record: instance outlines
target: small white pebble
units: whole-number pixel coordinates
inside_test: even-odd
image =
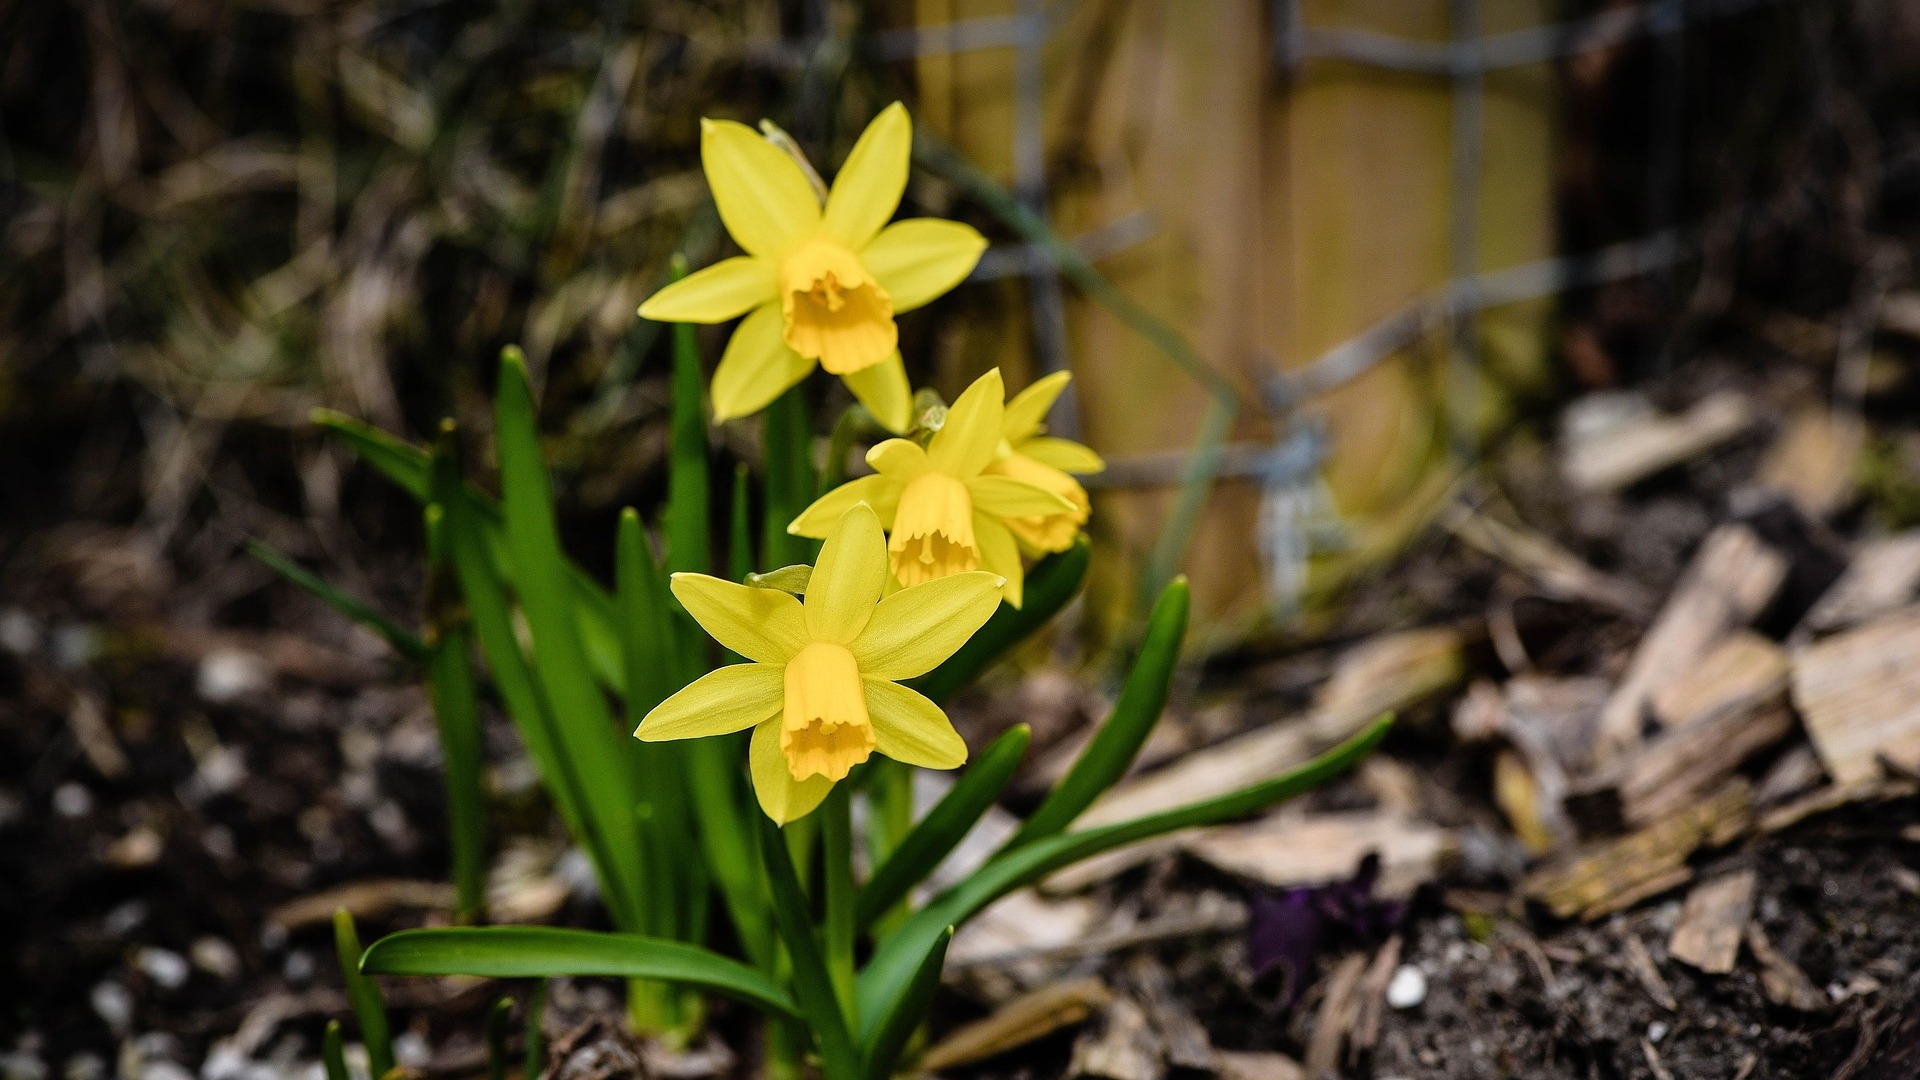
[[[287,981],[296,985],[304,985],[312,980],[316,972],[316,964],[311,954],[303,950],[294,950],[287,955],[283,965],[283,976]]]
[[[66,624],[57,628],[50,638],[50,651],[57,666],[64,670],[74,670],[85,666],[98,656],[100,651],[99,636],[92,627],[79,624]]]
[[[104,1080],[107,1073],[105,1060],[94,1053],[82,1052],[67,1059],[62,1074],[65,1080]]]
[[[17,607],[10,607],[0,611],[0,647],[19,655],[30,654],[38,649],[41,641],[41,629],[39,623],[25,611]]]
[[[49,1072],[47,1065],[34,1053],[24,1050],[0,1054],[0,1080],[46,1080]]]
[[[109,935],[117,937],[125,936],[146,921],[149,913],[147,905],[139,900],[128,900],[110,910],[103,920],[103,927]]]
[[[130,1025],[133,1017],[134,1004],[131,993],[118,982],[106,981],[96,985],[91,992],[90,1002],[95,1012],[115,1034],[123,1034]]]
[[[222,746],[207,753],[199,759],[195,780],[201,794],[208,796],[226,794],[236,790],[247,777],[248,773],[244,751],[240,747]]]
[[[52,806],[56,813],[65,818],[80,818],[91,812],[93,805],[93,799],[87,788],[76,782],[69,782],[59,786],[52,795]]]
[[[200,1080],[235,1080],[242,1075],[250,1062],[246,1055],[229,1039],[223,1039],[216,1042],[209,1051],[201,1067]],[[316,1062],[315,1075],[324,1076]]]
[[[1416,1007],[1424,1001],[1428,988],[1427,978],[1420,968],[1411,964],[1403,964],[1395,970],[1386,991],[1386,1000],[1390,1007],[1400,1010]]]
[[[195,1080],[194,1074],[181,1065],[171,1060],[161,1059],[146,1061],[139,1075],[140,1080]]]
[[[196,689],[201,697],[216,704],[227,703],[264,690],[270,681],[271,673],[265,662],[257,655],[232,648],[218,648],[206,654],[199,667],[196,680]]]
[[[195,966],[219,979],[230,980],[239,974],[241,963],[240,958],[232,945],[220,938],[208,936],[197,939],[190,948],[189,956]]]
[[[168,990],[177,989],[187,981],[191,971],[188,961],[179,954],[170,950],[154,947],[143,947],[136,955],[136,965],[140,971],[157,984]]]
[[[393,1051],[396,1063],[417,1070],[424,1068],[432,1058],[432,1049],[424,1038],[412,1031],[399,1032],[393,1039]]]
[[[1655,1020],[1649,1024],[1646,1035],[1648,1040],[1653,1043],[1659,1043],[1669,1031],[1669,1025],[1662,1021]]]

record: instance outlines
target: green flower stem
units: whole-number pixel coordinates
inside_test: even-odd
[[[809,414],[804,395],[804,384],[797,384],[772,402],[763,413],[763,442],[765,494],[761,554],[764,568],[812,562],[817,542],[788,534],[785,527],[813,500],[814,482],[811,454],[812,433]]]
[[[823,881],[825,923],[824,928],[825,961],[842,1014],[850,1028],[855,1022],[854,995],[854,887],[852,863],[851,784],[839,783],[832,788],[821,809],[824,864]]]

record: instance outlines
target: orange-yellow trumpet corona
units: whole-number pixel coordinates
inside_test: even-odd
[[[889,532],[887,547],[893,576],[906,587],[982,568],[1006,580],[1005,599],[1016,608],[1022,603],[1023,565],[1011,522],[1024,519],[1047,519],[1076,512],[1068,497],[1020,476],[995,474],[991,468],[1002,453],[1006,411],[1002,377],[997,368],[983,375],[956,400],[926,447],[904,438],[889,439],[873,447],[865,457],[876,473],[844,484],[821,497],[789,525],[790,534],[822,537],[849,507],[862,502],[872,506]]]

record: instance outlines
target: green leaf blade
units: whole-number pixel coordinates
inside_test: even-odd
[[[362,971],[360,966],[361,946],[353,918],[345,908],[335,910],[333,918],[336,950],[349,1002],[360,1028],[362,1041],[367,1050],[371,1075],[383,1078],[394,1066],[391,1032],[380,989]]]
[[[503,352],[496,398],[496,423],[511,581],[533,637],[534,669],[586,796],[595,827],[604,834],[609,864],[600,868],[621,927],[634,930],[644,925],[644,893],[640,863],[641,841],[636,813],[639,802],[626,735],[616,729],[614,718],[589,665],[579,632],[575,605],[578,594],[562,551],[547,468],[539,447],[531,388],[521,354],[511,347]]]
[[[545,927],[489,927],[407,930],[379,939],[367,950],[360,969],[368,974],[437,976],[458,975],[504,978],[572,976],[597,976],[651,979],[696,987],[733,998],[783,1018],[802,1018],[791,997],[760,972],[699,946],[640,935]]]
[[[948,926],[959,926],[995,900],[1068,865],[1120,847],[1182,829],[1217,824],[1253,814],[1312,789],[1359,763],[1385,736],[1393,721],[1390,715],[1382,717],[1360,733],[1312,761],[1276,777],[1212,799],[1115,824],[1043,838],[996,857],[965,880],[943,892],[879,946],[859,980],[860,999],[892,1000],[905,992],[930,941]]]
[[[1164,590],[1154,606],[1142,644],[1109,716],[1067,773],[1005,846],[1009,850],[1062,831],[1126,773],[1161,717],[1170,692],[1186,630],[1190,607],[1190,591],[1184,579],[1177,579]]]
[[[857,898],[856,917],[859,927],[869,927],[901,900],[954,849],[993,804],[1017,770],[1032,739],[1028,726],[1019,725],[1002,734],[971,764],[957,782],[910,832],[887,860],[876,870]]]
[[[933,940],[911,979],[897,997],[887,1002],[876,1002],[876,1008],[862,1010],[861,1039],[865,1047],[863,1062],[864,1080],[889,1080],[908,1042],[927,1014],[939,985],[945,958],[954,933],[954,927],[949,926]]]
[[[820,1051],[828,1080],[859,1080],[859,1060],[840,1008],[819,941],[808,915],[811,907],[799,881],[783,832],[762,814],[760,821],[762,858],[771,887],[773,919],[792,963],[794,997]]]

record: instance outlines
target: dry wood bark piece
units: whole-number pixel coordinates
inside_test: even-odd
[[[1920,635],[1920,607],[1898,612],[1800,649],[1793,654],[1792,693],[1811,740],[1834,783],[1843,786],[1874,779],[1882,774],[1880,760],[1883,756],[1904,769],[1920,766]]]
[[[1847,628],[1890,613],[1912,603],[1920,585],[1920,529],[1863,542],[1844,574],[1813,604],[1796,635],[1816,635]]]
[[[1283,813],[1250,823],[1195,831],[1183,839],[1181,849],[1222,870],[1276,888],[1350,879],[1367,853],[1380,854],[1380,875],[1375,892],[1386,897],[1407,897],[1423,882],[1434,879],[1457,849],[1453,832],[1437,826],[1378,811],[1357,811],[1304,816]]]
[[[1823,1011],[1829,1003],[1826,997],[1797,966],[1774,947],[1757,920],[1747,924],[1745,937],[1748,948],[1761,967],[1762,990],[1774,1004],[1805,1012]]]
[[[1639,644],[1625,674],[1601,713],[1594,760],[1603,763],[1640,744],[1644,711],[1650,696],[1688,673],[1728,632],[1747,625],[1773,597],[1787,572],[1787,560],[1744,525],[1728,524],[1717,527],[1703,542],[1661,614]]]
[[[1698,847],[1722,845],[1744,832],[1750,820],[1750,788],[1744,780],[1736,777],[1703,801],[1639,831],[1557,861],[1530,874],[1522,884],[1522,894],[1543,904],[1557,917],[1591,919],[1683,882],[1690,876],[1684,862]]]
[[[1307,1080],[1306,1070],[1300,1063],[1284,1054],[1272,1052],[1234,1051],[1216,1051],[1220,1080]]]
[[[1757,419],[1751,403],[1741,394],[1722,392],[1709,396],[1678,416],[1654,416],[1629,420],[1568,444],[1564,449],[1562,473],[1575,488],[1585,491],[1616,491],[1687,460],[1743,432]]]
[[[1787,652],[1773,641],[1748,631],[1738,631],[1715,646],[1687,676],[1653,691],[1648,702],[1654,715],[1666,729],[1683,728],[1725,712],[1745,711],[1786,691],[1790,664]]]
[[[1669,1011],[1677,1010],[1678,1002],[1644,944],[1631,929],[1622,928],[1620,936],[1624,946],[1624,952],[1629,969],[1653,1001]]]
[[[1878,323],[1880,328],[1887,331],[1901,333],[1914,338],[1920,338],[1920,291],[1895,291],[1884,296],[1878,312]]]
[[[1663,733],[1625,757],[1618,758],[1598,776],[1578,787],[1568,800],[1569,812],[1596,831],[1611,831],[1619,827],[1637,828],[1651,825],[1688,806],[1734,773],[1748,759],[1786,737],[1794,728],[1793,716],[1783,701],[1774,700],[1742,712],[1726,712],[1704,722]]]
[[[1463,668],[1460,635],[1452,629],[1436,628],[1387,634],[1358,645],[1342,656],[1307,716],[1270,726],[1191,754],[1169,767],[1119,785],[1100,798],[1076,824],[1076,828],[1104,825],[1173,808],[1226,793],[1272,778],[1357,733],[1380,715],[1422,701],[1459,681]],[[1099,881],[1179,845],[1177,836],[1118,850],[1083,862],[1049,878],[1042,887],[1048,891],[1066,891]]]
[[[374,879],[350,883],[288,902],[269,913],[269,920],[289,931],[329,922],[337,909],[344,908],[359,920],[376,919],[390,912],[401,909],[450,910],[455,900],[453,886],[439,882],[403,879]]]
[[[1784,435],[1769,449],[1757,473],[1759,485],[1782,493],[1812,520],[1826,519],[1851,502],[1855,491],[1855,462],[1863,442],[1863,426],[1858,417],[1823,408],[1804,410],[1793,419]]]
[[[1260,730],[1194,753],[1173,766],[1117,787],[1093,805],[1076,825],[1082,827],[1101,825],[1173,808],[1259,782],[1311,758],[1316,753],[1355,734],[1381,714],[1411,705],[1453,685],[1462,676],[1461,639],[1455,630],[1438,628],[1386,634],[1357,646],[1341,657],[1307,717]]]
[[[1772,834],[1796,824],[1809,817],[1858,802],[1883,801],[1911,797],[1920,793],[1920,784],[1905,780],[1887,780],[1869,779],[1847,784],[1829,785],[1769,811],[1758,820],[1757,829],[1760,833]]]
[[[1249,922],[1246,904],[1218,893],[1200,893],[1184,910],[1133,924],[1086,932],[1070,940],[992,951],[971,949],[958,958],[950,948],[946,968],[951,974],[982,966],[1007,966],[1032,961],[1059,961],[1098,956],[1176,939],[1191,940],[1243,931]],[[963,926],[954,939],[956,949],[967,931],[978,919]],[[1091,901],[1076,898],[1074,902],[1091,908]],[[1009,909],[1008,917],[1016,917],[1017,909]]]
[[[1399,964],[1402,950],[1402,937],[1395,933],[1379,948],[1363,974],[1358,990],[1358,1011],[1347,1053],[1347,1064],[1354,1066],[1377,1045],[1383,1016],[1386,1010],[1387,989]]]
[[[1679,921],[1669,938],[1668,951],[1673,958],[1710,974],[1728,974],[1736,965],[1742,933],[1751,916],[1756,885],[1756,873],[1747,869],[1721,876],[1697,885],[1688,895]]]
[[[1496,804],[1505,816],[1513,832],[1530,854],[1537,856],[1548,854],[1568,839],[1571,832],[1560,804],[1565,782],[1559,782],[1551,795],[1523,754],[1504,748],[1495,757],[1492,773],[1492,793]]]
[[[1346,1039],[1358,1019],[1360,985],[1370,958],[1364,953],[1354,953],[1343,958],[1327,981],[1325,994],[1315,1019],[1304,1062],[1308,1075],[1316,1077],[1337,1071]]]
[[[1153,957],[1137,957],[1129,968],[1132,984],[1146,1013],[1148,1021],[1159,1038],[1166,1064],[1174,1069],[1194,1072],[1215,1073],[1218,1068],[1215,1052],[1206,1029],[1179,995],[1165,969]]]
[[[1011,965],[1016,984],[1032,985],[1047,977],[1046,969],[1024,966],[1024,961],[1081,943],[1098,922],[1100,913],[1088,899],[1068,896],[1057,900],[1044,899],[1030,889],[1022,889],[996,901],[957,929],[947,954],[950,971],[982,964]]]
[[[1162,1080],[1167,1071],[1160,1041],[1151,1028],[1142,1009],[1123,996],[1112,1001],[1104,1011],[1101,1023],[1081,1033],[1075,1043],[1067,1077],[1098,1077],[1102,1080]]]
[[[1771,807],[1806,792],[1825,781],[1825,771],[1811,745],[1799,742],[1786,751],[1768,768],[1755,785],[1754,798],[1756,806]]]
[[[1114,998],[1103,982],[1094,977],[1047,985],[1008,1002],[987,1017],[956,1029],[928,1050],[917,1065],[921,1072],[935,1072],[979,1061],[1033,1041],[1062,1028],[1086,1021],[1093,1011],[1110,1003]]]
[[[1527,576],[1545,596],[1562,600],[1578,600],[1637,619],[1647,618],[1653,610],[1654,598],[1638,584],[1604,573],[1540,533],[1458,505],[1441,519],[1444,526],[1463,542],[1511,566]]]

